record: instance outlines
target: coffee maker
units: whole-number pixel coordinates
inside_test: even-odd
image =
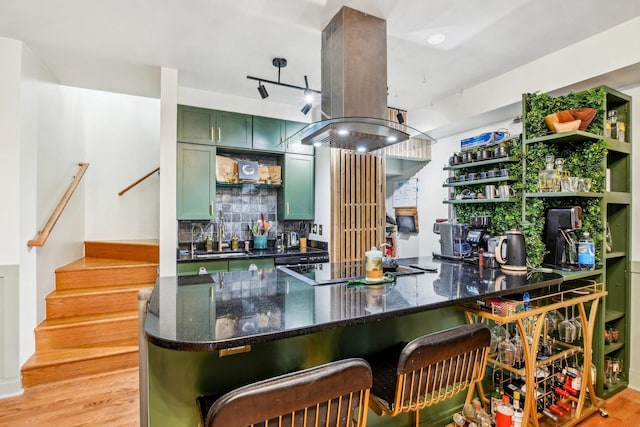
[[[448,259],[460,260],[471,255],[471,246],[467,240],[468,224],[444,222],[435,222],[433,229],[434,233],[440,235],[440,253],[433,252],[433,256]]]
[[[569,207],[559,207],[549,208],[546,213],[546,218],[543,236],[547,252],[543,260],[543,264],[556,268],[564,270],[579,270],[577,263],[576,239],[575,231],[582,227],[582,208],[578,206],[573,206]]]
[[[467,235],[467,241],[470,243],[473,255],[478,256],[481,249],[487,252],[488,248],[488,241],[491,236],[487,230],[490,227],[491,219],[490,215],[476,215],[470,217],[470,226]]]

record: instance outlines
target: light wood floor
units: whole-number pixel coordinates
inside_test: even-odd
[[[37,386],[27,389],[21,396],[0,400],[0,427],[36,426],[59,427],[92,426],[109,427],[139,426],[138,368],[113,373]],[[579,424],[579,427],[637,427],[640,423],[640,391],[628,389],[608,400],[606,407],[609,413],[608,419],[596,414]]]

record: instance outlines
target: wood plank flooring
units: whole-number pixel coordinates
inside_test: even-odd
[[[0,400],[0,426],[7,427],[39,426],[56,427],[94,426],[107,427],[139,426],[139,391],[138,369],[134,368],[111,373],[35,386],[28,389],[20,396]],[[636,427],[640,418],[640,391],[628,388],[609,400],[605,406],[609,413],[608,419],[595,414],[577,426],[582,427]]]
[[[7,427],[39,426],[56,427],[94,426],[107,427],[139,426],[139,390],[138,367],[116,372],[34,386],[28,389],[20,396],[0,400],[0,426]]]

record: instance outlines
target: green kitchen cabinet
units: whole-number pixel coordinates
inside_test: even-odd
[[[287,145],[285,151],[289,153],[305,154],[310,155],[314,155],[314,149],[313,145],[304,145],[300,143],[296,143]],[[298,122],[290,121],[285,121],[285,138],[287,139],[294,135],[299,131],[305,127],[307,123]]]
[[[216,148],[212,146],[193,144],[177,143],[177,201],[176,205],[177,211],[177,220],[205,220],[214,218],[216,193],[215,188],[216,184],[215,175]]]
[[[252,259],[242,259],[244,260],[236,259],[230,259],[229,262],[228,271],[247,271],[254,264],[259,270],[266,269],[274,269],[274,258],[254,258]]]
[[[278,218],[289,220],[310,220],[314,219],[314,157],[309,155],[293,154],[286,153],[283,159],[283,183],[281,197],[278,197]]]
[[[226,260],[210,260],[198,262],[183,262],[177,264],[177,276],[191,275],[195,275],[199,274],[201,268],[205,268],[208,274],[222,272],[229,272],[229,261],[225,259]]]
[[[177,142],[184,142],[213,145],[223,147],[241,149],[251,149],[252,125],[252,116],[245,114],[178,105],[178,111]]]
[[[213,131],[216,126],[216,116],[212,110],[194,107],[178,105],[177,142],[183,142],[205,144],[213,144]]]
[[[257,116],[253,116],[253,135],[252,146],[253,150],[267,151],[272,152],[284,152],[285,150],[282,144],[285,134],[285,122],[282,120],[273,118]]]

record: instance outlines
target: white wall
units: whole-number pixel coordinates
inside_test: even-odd
[[[148,173],[160,166],[159,140],[160,136],[160,101],[156,99],[87,90],[82,90],[84,125],[83,137],[86,150],[86,161],[90,163],[86,178],[86,207],[85,240],[159,239],[159,193],[160,181],[155,173],[120,197],[119,192]]]

